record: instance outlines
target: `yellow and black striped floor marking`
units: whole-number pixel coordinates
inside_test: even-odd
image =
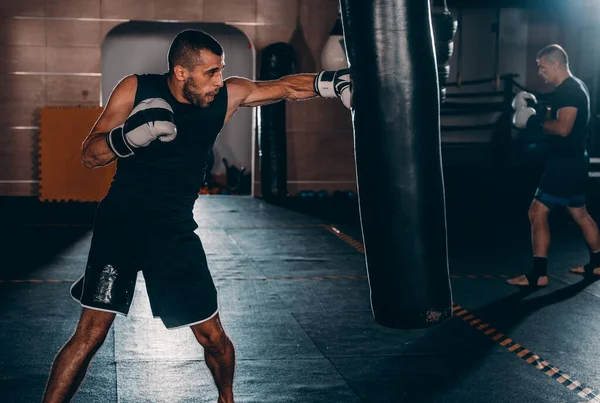
[[[576,392],[578,396],[585,399],[589,403],[600,403],[600,395],[590,388],[584,385],[579,381],[571,379],[571,376],[551,364],[546,360],[531,351],[475,316],[459,305],[454,305],[453,309],[454,317],[458,318],[467,323],[475,329],[479,331],[537,369],[549,376],[572,391]]]
[[[600,394],[578,381],[571,378],[571,376],[551,364],[546,360],[531,351],[475,316],[461,306],[454,304],[453,309],[454,317],[461,319],[475,329],[482,333],[534,367],[568,388],[568,389],[577,393],[579,397],[586,399],[586,403],[600,403]],[[327,230],[359,250],[356,244],[361,244],[335,227],[331,226],[324,226]],[[496,278],[490,275],[481,275],[479,276],[466,276],[466,278]],[[364,253],[364,246],[362,250]]]
[[[353,247],[359,252],[364,253],[365,251],[364,245],[360,242],[354,239],[341,231],[336,227],[332,225],[323,225],[323,229],[324,228],[339,238]]]

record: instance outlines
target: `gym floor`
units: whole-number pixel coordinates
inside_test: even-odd
[[[544,402],[557,403],[600,402],[600,357],[597,353],[600,340],[600,282],[589,283],[567,273],[569,268],[586,263],[587,250],[576,226],[561,211],[551,214],[552,246],[549,262],[552,283],[546,290],[522,292],[506,284],[507,277],[528,271],[531,260],[527,207],[536,183],[520,175],[480,177],[446,174],[450,272],[455,304],[455,317],[435,327],[417,330],[393,330],[376,325],[370,310],[369,293],[356,210],[352,208],[346,216],[272,206],[252,197],[204,196],[197,200],[195,215],[219,293],[221,319],[237,350],[235,393],[237,402],[378,402]],[[81,309],[69,296],[70,283],[79,277],[84,268],[91,237],[89,218],[94,206],[47,205],[21,219],[4,204],[6,220],[0,275],[0,396],[1,402],[39,402],[54,356],[73,331]],[[118,317],[108,338],[93,361],[75,402],[215,402],[218,396],[200,349],[188,328],[168,331],[152,316],[141,276],[129,317]]]

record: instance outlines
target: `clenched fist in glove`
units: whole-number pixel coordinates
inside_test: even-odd
[[[352,85],[350,73],[350,68],[334,71],[322,71],[315,77],[314,86],[315,91],[322,97],[327,98],[331,98],[338,97],[349,110],[352,105]]]
[[[172,109],[168,102],[161,98],[151,98],[142,101],[136,105],[124,124],[116,127],[107,134],[107,143],[109,147],[117,156],[122,158],[131,156],[135,153],[134,149],[148,146],[151,142],[158,139],[163,142],[169,142],[175,139],[177,135],[177,129],[174,122],[174,114]]]
[[[544,120],[542,116],[538,115],[535,109],[531,107],[525,107],[516,110],[513,116],[513,123],[517,128],[522,129],[531,129],[540,127]]]
[[[511,105],[514,110],[518,110],[522,108],[529,107],[535,107],[537,104],[537,100],[534,94],[524,91],[519,91],[513,99]]]

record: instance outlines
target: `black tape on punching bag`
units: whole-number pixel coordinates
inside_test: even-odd
[[[258,136],[261,188],[261,192],[264,199],[270,202],[282,201],[287,195],[287,172],[286,107],[285,101],[274,104],[260,107],[260,123],[258,127]],[[286,75],[294,73],[296,66],[296,59],[294,49],[288,44],[280,42],[268,46],[262,51],[259,80],[274,80]]]
[[[354,88],[353,121],[360,210],[373,314],[379,324],[394,328],[418,328],[436,324],[451,316],[452,301],[448,269],[444,186],[441,161],[439,109],[439,95],[429,5],[427,1],[401,0],[379,0],[368,4],[363,0],[341,0],[344,30]]]
[[[454,50],[454,44],[453,39],[457,29],[457,21],[454,20],[450,12],[444,5],[444,9],[437,10],[432,13],[432,21],[435,43],[436,54],[440,95],[440,101],[444,103],[446,96],[446,90],[445,86],[449,75],[449,62]]]

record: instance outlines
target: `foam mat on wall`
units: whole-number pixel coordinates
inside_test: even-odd
[[[39,199],[43,201],[100,201],[104,196],[108,189],[116,168],[114,163],[109,166],[91,169],[85,167],[81,161],[81,144],[90,131],[103,109],[99,107],[42,107],[40,115],[40,131],[39,156],[40,188]]]

